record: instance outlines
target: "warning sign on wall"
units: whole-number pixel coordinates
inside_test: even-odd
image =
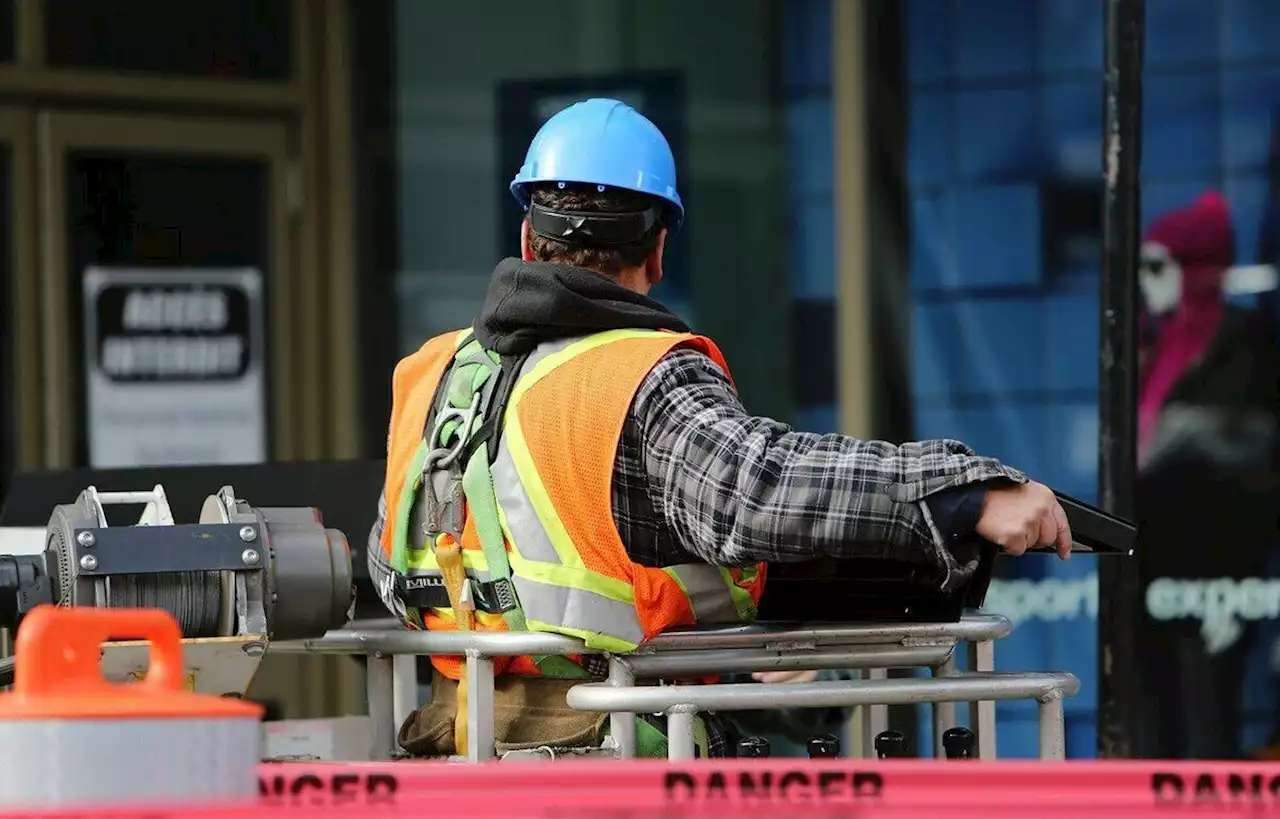
[[[87,407],[90,465],[95,468],[173,465],[257,463],[267,460],[266,399],[261,272],[253,269],[130,269],[91,267],[84,274]]]

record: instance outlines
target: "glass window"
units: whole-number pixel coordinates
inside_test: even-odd
[[[836,431],[839,384],[837,378],[836,229],[831,40],[831,11],[828,0],[807,0],[783,3],[780,83],[786,139],[784,144],[786,187],[784,205],[789,230],[787,252],[791,297],[790,366],[795,425],[803,430],[823,433]]]
[[[1280,754],[1280,679],[1277,675],[1279,543],[1275,518],[1280,430],[1275,296],[1280,178],[1280,57],[1271,46],[1280,35],[1280,7],[1269,0],[1147,3],[1141,151],[1144,262],[1136,274],[1142,298],[1136,486],[1139,541],[1137,564],[1143,590],[1135,670],[1148,701],[1121,704],[1141,715],[1133,750],[1138,757],[1230,759]],[[906,185],[911,214],[912,380],[917,436],[954,437],[1021,467],[1037,479],[1085,500],[1096,496],[1098,456],[1103,4],[1062,0],[949,3],[944,0],[905,0],[909,124]],[[1005,578],[992,584],[987,606],[1018,621],[1009,648],[996,653],[1002,671],[1062,666],[1082,678],[1081,694],[1067,702],[1069,756],[1093,756],[1096,746],[1098,560],[1007,561]],[[1033,712],[1007,708],[1001,715],[1000,756],[1033,755]]]
[[[54,67],[143,72],[179,76],[234,80],[285,80],[292,74],[292,27],[293,3],[285,0],[130,0],[45,0],[46,59]]]
[[[70,235],[69,308],[74,349],[84,349],[84,299],[81,276],[89,266],[192,269],[250,267],[269,272],[271,268],[268,206],[269,166],[259,159],[153,153],[145,150],[123,151],[75,150],[67,155],[67,217]],[[87,424],[81,424],[76,445],[78,463],[88,463],[89,444]],[[86,407],[87,388],[82,356],[77,384],[81,393],[78,406]],[[243,328],[248,307],[232,301],[233,323]]]
[[[569,4],[436,4],[399,0],[396,10],[399,218],[399,272],[396,285],[401,353],[417,348],[430,335],[470,323],[483,301],[489,275],[500,258],[517,254],[521,211],[507,189],[535,132],[551,114],[570,103],[598,95],[629,100],[664,130],[677,155],[680,191],[688,212],[685,227],[669,246],[667,276],[652,294],[723,346],[749,404],[760,411],[786,416],[791,410],[787,384],[780,390],[776,373],[788,371],[782,339],[788,333],[790,292],[783,266],[788,242],[784,181],[778,169],[785,112],[776,95],[781,35],[774,21],[776,3],[759,0],[653,0],[640,6],[619,0]],[[495,23],[494,6],[501,6],[500,23]]]
[[[903,5],[905,68],[902,105],[909,114],[904,190],[909,206],[910,381],[915,438],[958,438],[986,455],[998,457],[1065,493],[1091,501],[1096,495],[1099,342],[1098,299],[1102,34],[1101,4],[1062,2],[949,3],[942,0],[907,0]],[[998,652],[1001,671],[1064,668],[1082,678],[1082,692],[1067,703],[1068,754],[1095,755],[1097,562],[1080,556],[1068,563],[1047,560],[1003,561],[986,597],[986,610],[1013,618],[1025,640],[1012,639]],[[1034,756],[1034,711],[1001,706],[1000,756]]]

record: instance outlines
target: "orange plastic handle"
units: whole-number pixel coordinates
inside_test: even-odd
[[[22,621],[16,637],[15,654],[19,659],[15,670],[14,693],[36,694],[74,691],[78,693],[109,693],[141,687],[153,692],[183,691],[183,654],[181,630],[175,618],[162,609],[117,609],[42,605],[33,609]],[[108,682],[102,675],[100,663],[102,642],[122,639],[139,639],[150,641],[149,662],[146,677],[138,683],[122,684]]]

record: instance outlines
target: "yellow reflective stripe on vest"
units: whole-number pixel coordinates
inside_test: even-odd
[[[676,566],[666,567],[662,570],[673,578],[689,600],[696,620],[702,623],[725,622],[737,622],[741,617],[732,593],[732,577],[727,571],[705,564],[681,564]]]
[[[721,567],[720,571],[736,612],[737,619],[749,621],[755,620],[758,614],[758,607],[750,592],[746,589],[738,585],[733,576],[730,569]],[[753,575],[757,571],[753,568],[745,571],[750,571]]]
[[[566,584],[564,576],[552,571],[545,583],[527,576],[528,563],[518,570],[513,562],[513,581],[530,630],[566,633],[584,640],[588,646],[608,651],[630,651],[635,649],[644,638],[633,603],[610,599],[581,586],[581,576],[575,576]],[[492,578],[479,550],[465,550],[468,579],[479,582],[487,582]],[[422,561],[407,572],[411,576],[441,576],[440,570],[423,565],[428,561]],[[448,609],[435,609],[438,614],[448,612],[447,618],[453,619]]]
[[[619,340],[634,338],[647,338],[663,334],[658,331],[647,330],[621,329],[617,330],[604,331],[568,344],[561,349],[550,352],[535,363],[527,368],[512,391],[508,407],[514,406],[528,390],[557,367],[582,353]]]
[[[556,551],[560,566],[586,568],[543,486],[525,439],[517,411],[520,401],[532,387],[558,367],[585,352],[622,339],[657,336],[657,331],[624,329],[602,332],[531,358],[512,391],[504,419],[504,440],[530,506],[540,521],[540,527],[546,534],[547,540]]]
[[[633,650],[645,639],[633,605],[606,598],[587,589],[554,583],[541,583],[525,577],[518,577],[515,583],[528,622],[552,625],[553,630],[572,634],[583,640],[589,647],[607,650]]]
[[[505,434],[500,442],[492,471],[499,510],[499,519],[510,546],[509,557],[513,570],[540,580],[589,589],[607,598],[629,604],[634,604],[634,589],[628,583],[592,572],[586,568],[571,541],[564,537],[576,560],[568,566],[558,560],[563,550],[555,548],[550,534],[535,508],[525,483],[514,464]]]
[[[407,575],[440,573],[440,568],[433,551],[429,548],[410,549],[407,553]],[[463,567],[467,569],[469,575],[475,572],[484,573],[487,581],[489,573],[487,563],[479,550],[463,549],[462,554]]]
[[[500,629],[505,622],[502,614],[494,614],[477,610],[473,614],[475,622],[482,630],[491,630]],[[432,614],[446,623],[456,625],[456,619],[451,609],[435,609]],[[530,629],[537,631],[544,631],[547,629]]]
[[[561,634],[579,639],[586,645],[602,651],[619,654],[633,652],[639,647],[639,643],[632,643],[590,630],[581,630],[569,627],[554,625],[533,620],[528,620],[530,631],[548,632]]]

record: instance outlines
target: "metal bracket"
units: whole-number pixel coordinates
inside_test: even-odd
[[[233,487],[225,486],[207,500],[201,514],[201,520],[219,519],[239,533],[253,530],[258,534],[254,541],[264,568],[272,559],[271,546],[264,534],[266,529],[265,522],[255,511],[242,501],[236,498]],[[250,572],[238,571],[233,575],[235,591],[235,608],[234,615],[238,634],[267,634],[266,597],[270,593],[266,586],[267,572]]]
[[[113,575],[211,571],[241,571],[262,569],[265,562],[259,538],[259,527],[222,524],[189,524],[183,525],[75,529],[74,533],[79,573],[81,577],[101,577]]]

